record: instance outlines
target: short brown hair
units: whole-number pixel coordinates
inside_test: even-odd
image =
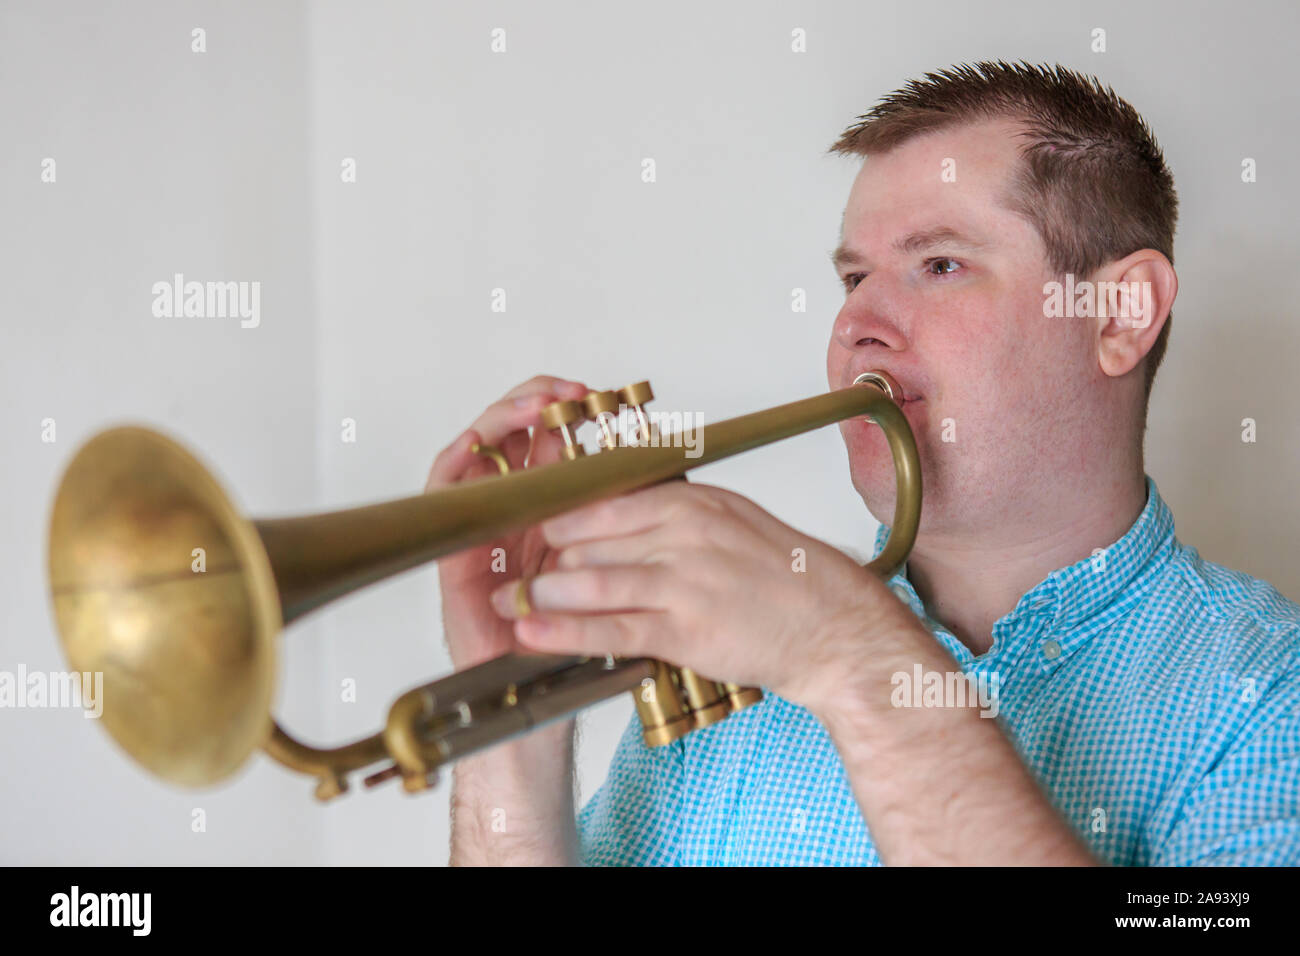
[[[829,152],[864,156],[887,151],[916,135],[965,122],[999,118],[1019,119],[1025,123],[1024,163],[1017,176],[1010,207],[1035,226],[1046,248],[1050,266],[1058,273],[1086,277],[1105,264],[1144,248],[1156,249],[1172,261],[1178,204],[1173,179],[1150,127],[1131,105],[1096,79],[1064,68],[998,61],[959,65],[912,81],[887,96],[841,135]],[[1146,357],[1145,404],[1166,349],[1173,316],[1169,317]]]

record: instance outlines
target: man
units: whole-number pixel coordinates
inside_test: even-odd
[[[1149,389],[1164,352],[1177,282],[1171,256],[1177,205],[1172,178],[1145,121],[1110,89],[1065,69],[984,63],[928,75],[889,96],[845,133],[832,150],[865,159],[849,196],[835,262],[847,294],[828,346],[829,385],[844,388],[862,371],[882,368],[899,380],[921,458],[925,492],[920,531],[907,566],[886,585],[837,550],[796,532],[740,496],[698,484],[671,483],[557,517],[526,533],[441,563],[447,638],[459,667],[519,646],[552,652],[656,657],[716,678],[767,688],[764,702],[664,748],[646,749],[633,720],[603,786],[574,822],[571,721],[462,762],[455,773],[453,863],[744,864],[1111,864],[1300,863],[1300,609],[1263,582],[1206,562],[1174,537],[1172,516],[1143,468],[1143,439]],[[431,488],[475,473],[473,441],[501,442],[521,465],[542,404],[585,394],[585,384],[538,377],[493,406],[434,463]],[[881,430],[860,420],[842,425],[854,486],[878,520],[893,515],[894,476]],[[517,617],[515,587],[487,569],[496,545],[524,570],[532,614]],[[1058,284],[1110,290],[1061,315]],[[554,457],[554,440],[537,429],[532,460]],[[807,571],[792,570],[794,548],[805,549]],[[951,699],[963,685],[975,688],[974,701]]]

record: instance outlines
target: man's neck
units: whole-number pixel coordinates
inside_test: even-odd
[[[1078,504],[1074,510],[1063,506],[1058,494],[1047,507],[1016,528],[1000,527],[980,536],[931,534],[919,536],[907,563],[908,577],[930,616],[944,625],[977,656],[987,652],[993,644],[992,630],[998,620],[1012,611],[1021,597],[1054,571],[1090,557],[1095,549],[1109,547],[1133,526],[1146,504],[1145,476],[1139,471],[1135,480],[1116,481],[1104,493],[1075,497],[1066,504]]]

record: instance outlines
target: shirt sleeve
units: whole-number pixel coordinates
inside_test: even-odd
[[[1174,866],[1293,866],[1300,865],[1300,670],[1293,666],[1285,677],[1266,692],[1237,741],[1192,792],[1177,823],[1153,860],[1153,865]]]
[[[681,804],[684,788],[684,746],[682,740],[660,747],[648,748],[643,741],[640,719],[634,713],[618,745],[605,781],[577,817],[580,846],[580,862],[588,866],[671,866],[679,863],[683,821]]]

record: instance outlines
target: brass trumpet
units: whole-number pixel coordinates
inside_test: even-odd
[[[68,663],[78,672],[103,672],[106,702],[101,721],[118,744],[143,767],[174,785],[210,785],[232,774],[259,747],[285,766],[317,778],[316,797],[326,801],[346,791],[348,773],[385,763],[364,781],[369,786],[398,776],[409,793],[432,787],[440,767],[625,691],[633,691],[647,746],[663,745],[762,699],[760,690],[715,681],[655,660],[509,654],[406,692],[394,702],[382,732],[329,750],[311,747],[286,734],[271,717],[279,630],[321,605],[384,578],[588,503],[681,476],[692,468],[858,415],[883,427],[893,456],[898,489],[892,535],[869,569],[887,578],[906,561],[920,520],[921,474],[913,434],[898,405],[899,385],[884,372],[868,372],[844,389],[705,426],[697,434],[695,458],[651,431],[643,406],[653,397],[648,382],[546,407],[541,420],[565,441],[563,461],[511,473],[498,450],[482,447],[503,473],[420,495],[326,514],[259,520],[244,518],[208,470],[180,446],[157,432],[137,427],[114,428],[89,439],[69,464],[53,505],[49,543],[50,587],[56,623]],[[635,412],[637,434],[624,441],[611,427],[611,415],[622,403]],[[587,419],[600,428],[600,453],[586,456],[574,432]]]

